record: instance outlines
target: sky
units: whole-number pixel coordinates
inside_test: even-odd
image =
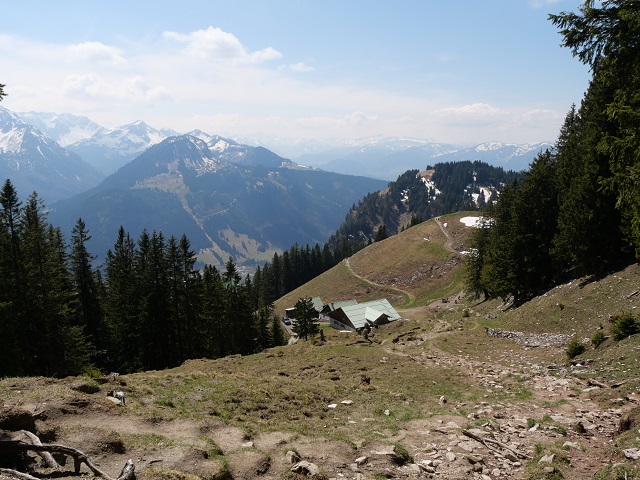
[[[15,112],[39,111],[83,115],[110,129],[141,119],[154,128],[171,128],[181,133],[196,129],[233,138],[328,139],[350,140],[374,136],[400,136],[467,145],[488,141],[519,143],[555,140],[571,104],[579,104],[588,86],[590,71],[561,46],[562,39],[547,14],[579,10],[582,0],[161,0],[147,1],[23,0],[3,3],[0,19],[0,80],[8,94],[1,105]]]

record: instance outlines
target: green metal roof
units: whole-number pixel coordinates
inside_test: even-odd
[[[322,309],[324,305],[324,304],[321,298],[319,297],[313,297],[312,300],[313,308],[317,310],[318,311]]]
[[[358,302],[355,300],[348,300],[344,301],[339,301],[330,303],[324,306],[325,308],[326,306],[327,311],[334,311],[340,308],[346,307],[347,306],[356,305]]]
[[[348,317],[354,328],[358,330],[364,327],[366,323],[374,324],[384,316],[390,321],[398,320],[401,318],[397,311],[394,309],[386,299],[382,299],[341,307],[342,312]]]

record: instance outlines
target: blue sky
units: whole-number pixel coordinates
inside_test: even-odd
[[[234,0],[130,1],[112,0],[108,2],[27,0],[3,4],[0,20],[0,83],[7,84],[4,106],[14,111],[67,112],[86,116],[109,128],[142,119],[155,128],[169,127],[183,133],[197,127],[209,133],[230,136],[318,139],[335,138],[353,139],[377,135],[413,137],[468,145],[491,140],[520,143],[555,139],[571,103],[579,104],[588,85],[591,72],[560,45],[562,39],[547,17],[549,13],[578,10],[582,0]]]

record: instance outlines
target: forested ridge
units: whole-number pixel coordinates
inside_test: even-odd
[[[405,228],[437,216],[458,211],[477,210],[478,206],[471,195],[481,193],[479,186],[484,186],[499,189],[500,185],[521,177],[523,172],[506,171],[502,168],[491,166],[483,161],[466,161],[437,163],[433,166],[427,166],[426,171],[432,171],[431,180],[435,186],[427,186],[418,170],[409,170],[398,177],[396,181],[390,182],[386,190],[369,194],[351,208],[342,224],[328,242],[334,250],[356,251],[371,242],[398,233]]]
[[[285,342],[279,321],[268,304],[257,310],[253,302],[252,283],[249,278],[243,279],[230,258],[222,272],[208,265],[201,270],[195,269],[196,257],[186,236],[165,238],[161,232],[143,232],[136,241],[121,229],[101,268],[94,267],[90,247],[91,236],[81,218],[77,220],[68,246],[59,229],[49,223],[43,203],[35,192],[22,204],[11,182],[7,179],[0,192],[0,337],[0,376],[27,375],[63,376],[93,370],[128,372],[177,366],[187,359],[253,353]]]
[[[592,1],[585,2],[578,13],[563,13],[549,17],[560,30],[564,46],[570,48],[576,58],[591,67],[592,79],[579,108],[573,106],[568,113],[554,148],[538,155],[521,181],[512,182],[504,189],[496,206],[485,213],[485,225],[475,233],[473,254],[469,258],[467,274],[469,288],[478,295],[525,300],[560,282],[588,275],[600,274],[640,258],[640,0],[612,0],[602,2],[598,9]]]

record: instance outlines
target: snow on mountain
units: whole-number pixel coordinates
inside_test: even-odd
[[[160,142],[167,138],[163,133],[150,127],[142,121],[138,121],[115,128],[94,136],[84,141],[85,144],[92,143],[104,145],[125,155],[135,155]]]
[[[152,146],[157,144],[167,138],[166,134],[149,126],[144,121],[137,121],[116,128],[97,133],[91,137],[69,145],[69,149],[77,153],[99,170],[106,174],[112,173]]]
[[[21,119],[37,128],[47,136],[57,142],[64,147],[90,137],[96,134],[104,132],[106,129],[86,117],[74,115],[66,113],[60,114],[45,112],[24,112],[19,114]]]
[[[31,125],[23,121],[20,116],[0,106],[0,168],[0,179],[10,179],[20,195],[25,197],[35,191],[46,201],[53,201],[73,195],[96,185],[103,178],[95,169],[77,155],[65,149]]]
[[[504,144],[504,143],[492,141],[493,142],[488,142],[480,144],[474,147],[474,150],[478,152],[493,151],[499,150],[505,147],[514,147],[515,145]]]

